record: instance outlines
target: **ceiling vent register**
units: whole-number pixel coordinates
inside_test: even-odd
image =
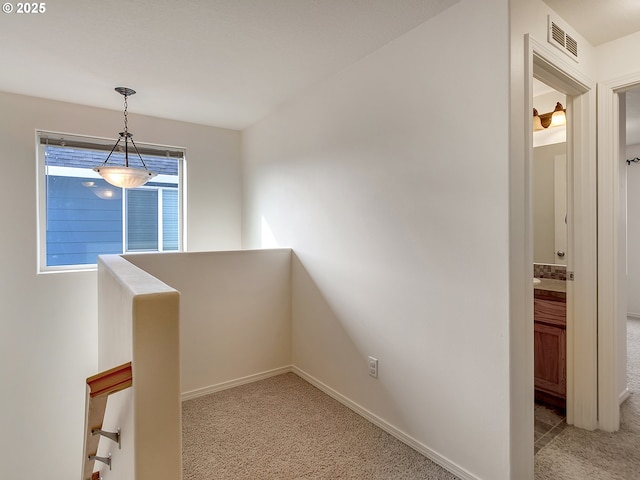
[[[548,43],[553,45],[575,61],[578,62],[578,43],[575,37],[577,36],[572,32],[568,32],[569,29],[561,25],[561,23],[554,19],[549,14],[548,19]]]

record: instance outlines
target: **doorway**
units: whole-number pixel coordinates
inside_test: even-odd
[[[634,342],[634,331],[640,323],[640,298],[636,292],[640,291],[640,252],[635,247],[640,241],[640,85],[620,95],[620,103],[624,101],[625,111],[620,117],[625,119],[625,125],[620,127],[624,133],[626,141],[620,143],[625,146],[625,153],[620,160],[621,170],[620,180],[621,192],[621,219],[626,219],[625,231],[626,245],[626,283],[620,296],[622,310],[626,306],[626,320],[624,325],[625,329],[621,334],[621,345],[617,345],[620,352],[619,358],[628,360],[619,370],[620,378],[620,406],[633,393],[638,394],[637,372],[637,367],[634,361],[638,356],[640,349],[636,333]]]
[[[622,185],[625,191],[621,196],[626,200],[622,205],[621,218],[627,218],[626,232],[627,244],[632,247],[626,249],[627,255],[627,316],[640,319],[640,296],[629,294],[629,292],[638,292],[640,288],[640,251],[633,246],[640,243],[640,85],[631,90],[625,93],[625,119],[626,153],[621,160],[625,162],[621,164],[626,174],[621,175]]]
[[[595,84],[551,52],[546,47],[529,37],[531,57],[531,77],[528,81],[532,83],[535,78],[566,97],[567,127],[566,132],[567,192],[567,211],[566,294],[566,420],[568,424],[591,430],[597,427],[598,362],[597,301],[597,233],[595,111]],[[533,146],[529,152],[528,162],[530,173],[533,160]],[[530,96],[530,113],[535,106]],[[529,214],[533,216],[533,208],[529,207]]]
[[[640,73],[637,73],[598,84],[598,157],[599,203],[598,207],[599,273],[598,295],[599,321],[598,347],[599,351],[599,428],[608,431],[617,431],[620,423],[620,405],[627,395],[626,384],[626,332],[628,304],[626,299],[627,271],[627,255],[626,240],[627,236],[626,187],[626,175],[633,166],[627,166],[626,116],[625,111],[627,95],[633,97],[640,86]]]
[[[534,450],[536,454],[566,427],[566,304],[567,262],[570,256],[567,246],[567,164],[565,95],[533,78],[533,101],[534,109],[533,130],[532,184],[534,288],[533,297],[534,344]]]
[[[567,246],[567,161],[565,95],[533,78],[533,97],[534,113],[533,126],[532,199],[533,221],[533,267],[534,283],[533,287],[534,359],[534,452],[536,453],[562,432],[566,425],[566,373],[567,369],[566,348],[566,309],[567,260],[570,256]],[[550,121],[555,114],[555,122]]]

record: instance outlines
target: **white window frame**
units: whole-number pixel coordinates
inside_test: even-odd
[[[47,232],[47,206],[46,183],[47,176],[59,169],[65,169],[65,176],[75,176],[67,173],[73,173],[74,167],[67,167],[47,166],[45,156],[46,138],[64,139],[91,144],[102,145],[110,147],[105,154],[105,159],[110,149],[116,141],[115,139],[41,130],[35,130],[37,176],[36,174],[37,217],[37,274],[43,274],[64,272],[93,271],[97,270],[97,264],[80,264],[56,266],[47,266],[46,236]],[[187,216],[186,207],[186,148],[180,147],[136,142],[138,148],[157,150],[157,155],[161,156],[167,151],[182,153],[182,158],[178,158],[178,177],[177,181],[178,199],[178,249],[170,252],[181,252],[186,251],[186,220]],[[123,191],[122,199],[123,217],[123,254],[131,255],[150,252],[126,252],[126,214],[125,195]],[[77,176],[100,179],[101,177],[90,169],[76,168]],[[153,179],[153,183],[175,183],[175,177],[167,175],[158,175]],[[174,187],[152,186],[147,188],[161,189]],[[158,252],[162,251],[162,243],[160,240]],[[162,231],[159,222],[159,236]],[[161,208],[157,214],[162,215]]]

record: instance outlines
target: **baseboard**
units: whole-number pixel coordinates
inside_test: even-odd
[[[631,318],[640,319],[640,314],[638,313],[636,313],[628,312],[627,315],[628,318]]]
[[[184,401],[239,386],[245,384],[250,383],[278,375],[291,372],[293,371],[292,366],[288,365],[279,368],[243,377],[229,381],[185,392],[181,393],[181,400]]]
[[[405,433],[356,403],[331,388],[299,368],[293,365],[291,371],[358,414],[388,433],[450,472],[457,476],[462,480],[478,480],[480,479],[466,470]]]
[[[630,397],[630,390],[627,388],[626,388],[620,393],[619,398],[619,405],[620,405]]]

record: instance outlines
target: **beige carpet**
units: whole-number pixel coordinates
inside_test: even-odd
[[[535,460],[535,480],[629,480],[640,479],[640,319],[629,319],[627,323],[628,327],[628,385],[631,395],[621,406],[621,429],[615,433],[608,433],[600,431],[590,432],[569,426],[538,453]]]
[[[268,480],[318,479],[415,480],[423,479],[444,480],[456,480],[456,477],[292,373],[289,373],[183,402],[183,480],[233,479]]]

